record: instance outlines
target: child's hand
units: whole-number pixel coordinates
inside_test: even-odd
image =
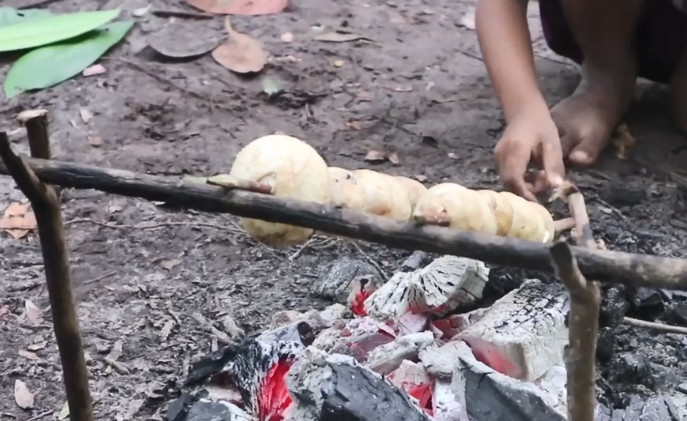
[[[495,156],[502,180],[509,189],[529,200],[536,201],[534,194],[548,187],[558,186],[563,181],[565,170],[560,140],[557,128],[547,108],[539,109],[524,110],[512,120],[504,132],[495,149]],[[525,179],[528,164],[532,161],[540,170],[534,181]]]

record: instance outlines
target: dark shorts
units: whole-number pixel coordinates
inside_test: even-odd
[[[637,27],[635,45],[639,69],[639,76],[656,82],[665,83],[669,82],[677,66],[686,43],[687,35],[687,0],[647,0],[645,8]],[[565,17],[559,0],[539,0],[541,21],[546,42],[551,50],[580,64],[583,59],[583,55],[570,30]]]

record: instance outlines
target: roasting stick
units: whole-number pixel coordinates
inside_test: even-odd
[[[562,241],[556,243],[549,249],[557,275],[569,290],[571,300],[569,318],[569,344],[566,348],[565,353],[567,376],[567,397],[568,417],[570,421],[594,421],[596,405],[595,384],[595,360],[601,296],[598,281],[587,281],[580,271],[575,258],[568,244]],[[556,191],[554,196],[566,201],[575,224],[572,234],[578,246],[596,249],[598,245],[593,237],[583,196],[577,187],[571,183],[567,183]]]

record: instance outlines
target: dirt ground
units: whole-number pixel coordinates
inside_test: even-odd
[[[505,124],[487,78],[472,25],[475,0],[348,1],[298,0],[284,13],[270,16],[232,18],[234,27],[261,40],[272,55],[268,68],[254,79],[242,79],[217,64],[210,56],[184,61],[165,60],[145,49],[147,37],[169,24],[169,20],[152,16],[135,26],[126,41],[101,61],[109,72],[101,76],[75,78],[55,88],[0,103],[0,128],[15,129],[13,118],[20,110],[39,106],[49,110],[54,158],[162,175],[205,175],[228,170],[237,150],[255,137],[279,131],[299,137],[317,146],[330,164],[350,168],[373,167],[362,159],[370,149],[397,152],[401,165],[381,164],[373,168],[390,173],[425,177],[429,185],[448,179],[470,186],[500,188],[490,152]],[[279,309],[305,310],[326,305],[311,294],[308,287],[341,255],[374,259],[390,274],[407,253],[360,242],[360,248],[321,237],[303,249],[273,250],[256,243],[238,230],[233,217],[165,209],[157,204],[90,191],[64,191],[63,204],[74,285],[98,419],[162,419],[168,402],[179,393],[177,381],[185,375],[190,362],[223,344],[195,312],[210,321],[232,317],[246,333],[262,328]],[[669,256],[683,256],[687,237],[684,139],[676,133],[667,117],[667,93],[664,87],[643,83],[628,121],[638,143],[627,160],[619,160],[611,150],[594,169],[571,172],[588,199],[595,231],[611,248]],[[57,352],[48,311],[41,325],[29,324],[24,309],[26,299],[47,310],[40,250],[34,234],[18,241],[0,232],[0,420],[54,419],[65,401]],[[643,393],[687,382],[687,342],[683,337],[623,327],[615,332],[608,364],[601,363],[601,401],[618,406],[627,404],[627,393]],[[576,67],[547,50],[539,28],[537,3],[532,3],[530,15],[541,83],[551,105],[571,92],[578,80]],[[148,3],[141,0],[104,1],[67,0],[50,2],[48,8],[60,12],[121,6],[126,14]],[[642,376],[623,375],[617,356],[626,350],[649,360],[651,367],[672,373],[653,382]],[[206,21],[180,19],[180,36],[223,37],[223,18]],[[342,28],[366,36],[371,42],[324,43],[311,39],[322,26],[327,30]],[[22,412],[13,401],[14,380],[22,379],[35,394],[35,409]],[[667,318],[684,296],[662,294],[657,312],[650,315],[640,303],[633,309],[638,316]],[[0,208],[23,198],[9,177],[0,180]],[[264,76],[278,80],[287,93],[278,101],[269,101],[261,91]],[[155,0],[153,9],[185,8],[184,3]],[[82,107],[95,115],[87,125],[80,117]],[[294,43],[281,42],[280,35],[292,31]],[[102,146],[91,146],[89,136],[102,138]],[[494,276],[512,276],[521,272],[500,270]],[[26,151],[24,140],[15,143],[15,150]],[[10,0],[8,5],[23,6],[29,1]],[[7,64],[0,66],[0,78],[7,72]]]

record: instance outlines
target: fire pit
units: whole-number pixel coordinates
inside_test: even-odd
[[[427,421],[566,420],[566,371],[563,359],[568,337],[566,322],[570,296],[559,283],[530,279],[485,307],[482,294],[489,279],[489,270],[481,261],[444,255],[434,260],[416,251],[386,283],[376,267],[346,258],[335,263],[329,274],[315,288],[317,294],[339,302],[321,311],[298,312],[286,311],[274,313],[271,329],[207,356],[194,365],[184,386],[187,390],[169,406],[169,421],[335,421],[418,420]],[[686,412],[668,397],[638,402],[621,413],[599,405],[596,419],[620,420],[641,419],[638,414],[651,413],[655,420],[684,421]]]

